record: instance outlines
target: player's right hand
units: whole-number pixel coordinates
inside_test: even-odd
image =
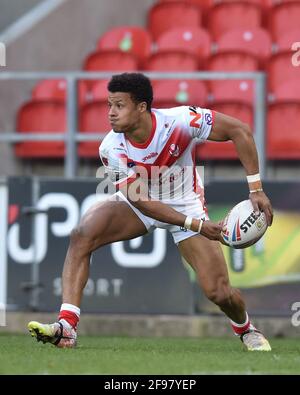
[[[206,237],[211,240],[217,240],[223,242],[221,241],[225,242],[224,241],[221,235],[222,227],[222,225],[220,224],[215,223],[209,220],[203,222],[200,234]]]

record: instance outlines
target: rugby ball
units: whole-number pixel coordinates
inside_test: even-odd
[[[265,215],[261,210],[257,218],[250,200],[244,200],[231,209],[223,221],[223,230],[221,234],[226,244],[236,249],[248,247],[254,244],[263,236],[267,229],[267,223]]]

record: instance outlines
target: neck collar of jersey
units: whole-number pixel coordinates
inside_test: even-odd
[[[143,149],[147,148],[150,144],[154,136],[156,128],[156,118],[154,113],[152,111],[151,113],[152,125],[152,129],[150,135],[147,140],[143,143],[138,143],[131,140],[127,137],[126,138],[130,143],[132,145],[136,148]]]

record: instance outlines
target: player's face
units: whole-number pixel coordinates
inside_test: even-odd
[[[118,92],[112,93],[110,92],[108,96],[109,117],[109,121],[113,130],[118,133],[123,132],[129,132],[137,128],[139,124],[142,111],[141,111],[143,103],[136,104],[131,98],[129,93],[122,92]]]

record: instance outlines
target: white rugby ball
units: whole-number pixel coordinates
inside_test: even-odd
[[[257,218],[250,200],[244,200],[231,209],[223,221],[224,230],[221,234],[225,243],[234,248],[245,248],[254,244],[263,236],[267,229],[267,221],[264,213],[262,211]]]

